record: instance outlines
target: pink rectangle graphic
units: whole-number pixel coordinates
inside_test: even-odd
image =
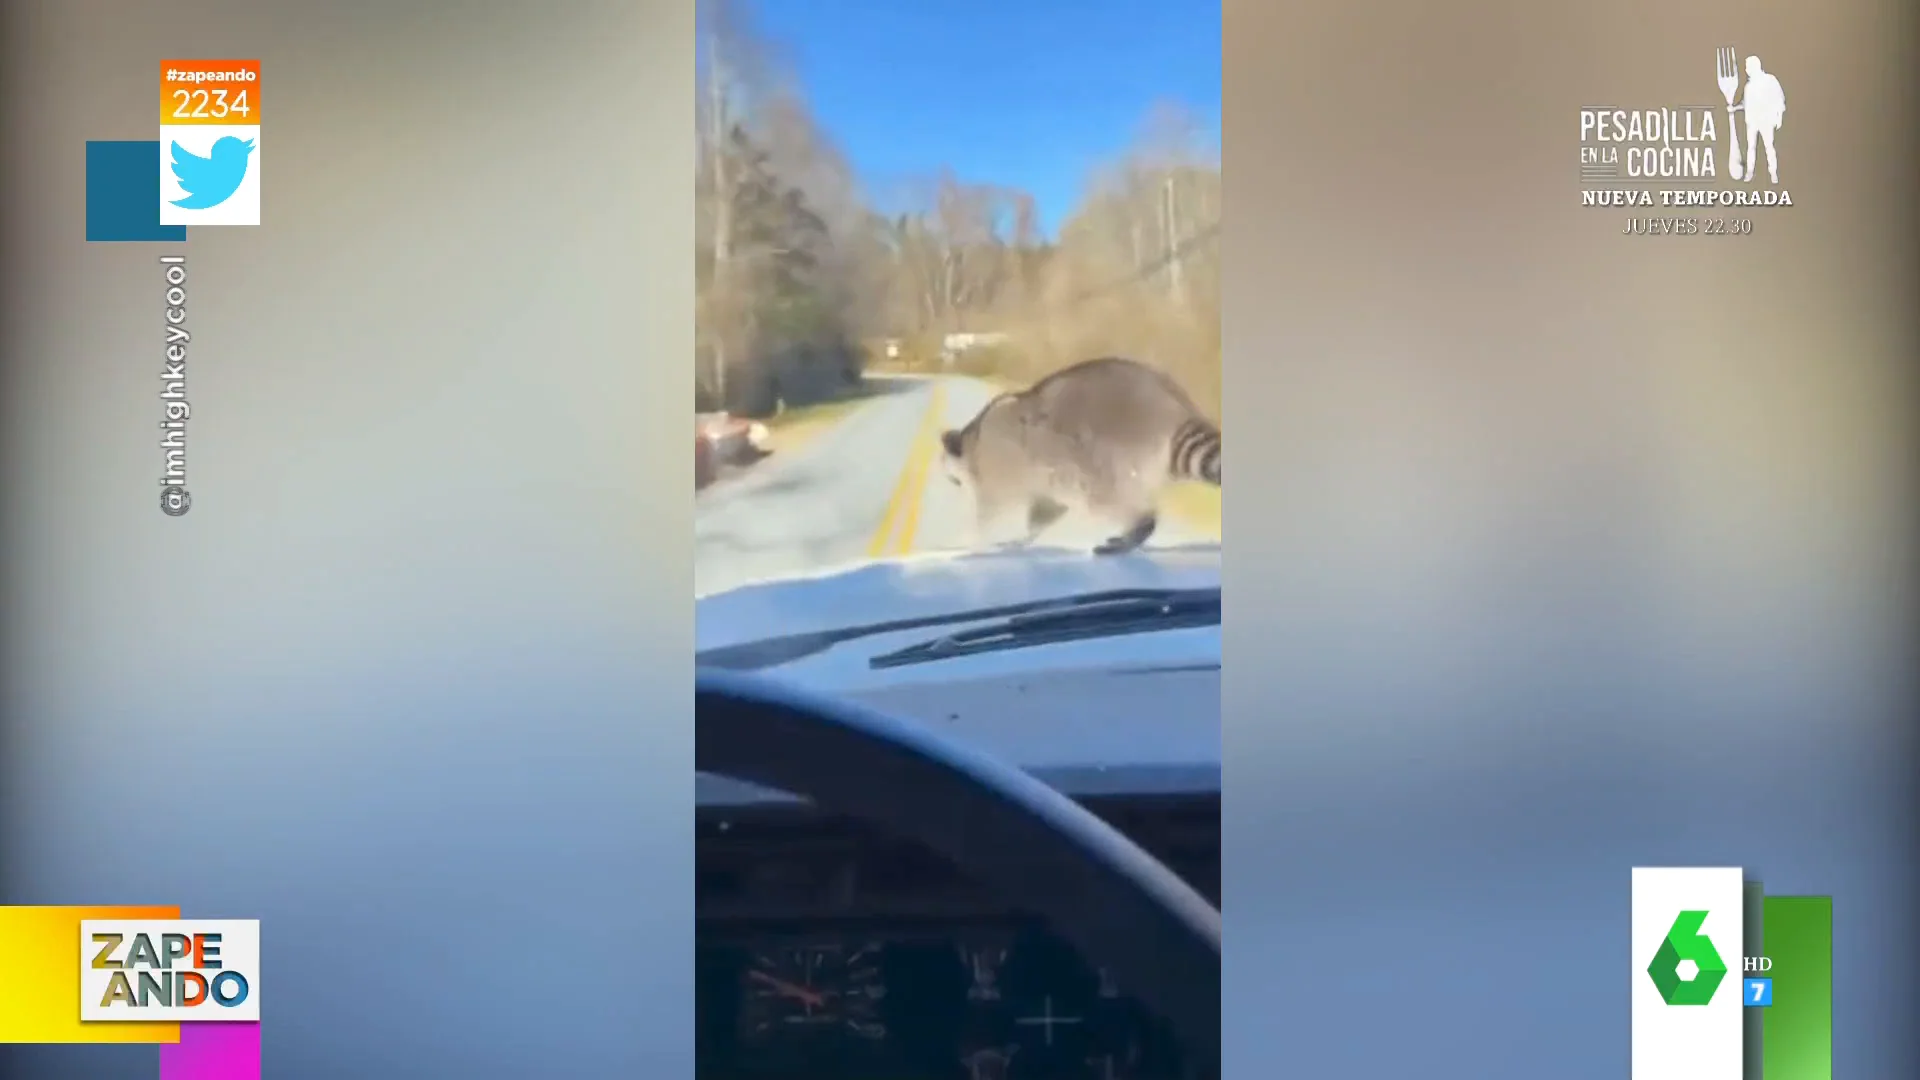
[[[182,1022],[179,1043],[160,1045],[160,1080],[261,1080],[261,1053],[260,1026],[258,1022]]]

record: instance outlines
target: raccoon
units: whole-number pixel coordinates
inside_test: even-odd
[[[966,426],[942,433],[944,472],[953,483],[971,491],[981,541],[992,542],[1014,531],[1026,543],[1065,512],[1078,511],[1112,526],[1116,532],[1093,549],[1098,554],[1118,554],[1139,548],[1157,529],[1157,498],[1167,483],[1184,478],[1221,486],[1221,433],[1167,375],[1151,367],[1121,357],[1086,360],[1046,377],[1026,390],[996,396]]]

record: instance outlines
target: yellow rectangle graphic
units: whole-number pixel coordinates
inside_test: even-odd
[[[138,1021],[81,1023],[80,1010],[81,921],[91,919],[179,919],[178,906],[0,906],[0,1043],[178,1043],[179,1023]]]

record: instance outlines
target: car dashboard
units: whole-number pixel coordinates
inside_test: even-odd
[[[1190,1064],[1166,1026],[1035,918],[1001,904],[936,855],[864,823],[824,815],[799,802],[700,807],[697,818],[697,997],[699,1073],[715,1080],[1209,1080]],[[1081,803],[1152,853],[1215,903],[1219,904],[1219,800],[1216,792],[1085,798]]]

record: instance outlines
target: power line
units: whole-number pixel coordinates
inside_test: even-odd
[[[1066,302],[1065,306],[1075,306],[1151,277],[1202,245],[1216,239],[1221,229],[1221,223],[1217,221],[1171,247],[1167,252],[1127,275],[1083,292]]]

